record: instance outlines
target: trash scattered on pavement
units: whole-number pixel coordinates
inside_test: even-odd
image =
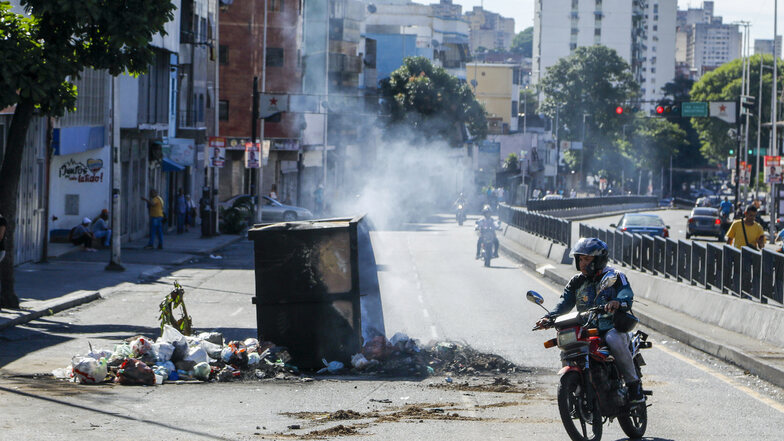
[[[298,369],[287,348],[278,346],[271,342],[261,342],[254,338],[225,342],[222,334],[215,332],[203,332],[193,336],[185,336],[172,326],[165,324],[160,337],[155,340],[139,335],[118,343],[112,350],[90,350],[86,355],[75,355],[69,366],[51,371],[55,378],[86,384],[113,382],[128,385],[156,385],[168,382],[258,380],[264,379],[313,381],[312,376],[306,376]],[[367,341],[360,352],[351,357],[350,365],[338,360],[322,360],[325,367],[314,373],[334,375],[411,376],[443,376],[442,386],[452,385],[454,376],[486,374],[510,374],[519,371],[519,367],[497,355],[482,353],[467,346],[452,342],[439,342],[424,346],[403,333],[397,333],[389,340],[380,335]],[[502,384],[495,384],[498,389],[510,387]]]

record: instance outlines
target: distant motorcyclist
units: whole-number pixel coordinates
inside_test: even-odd
[[[456,201],[453,203],[453,207],[458,207],[461,205],[465,206],[466,204],[466,199],[463,192],[461,192],[458,197]]]
[[[615,327],[623,328],[631,326],[621,321],[629,318],[626,312],[632,307],[633,293],[628,280],[624,274],[607,265],[609,252],[606,243],[596,238],[581,238],[574,246],[571,253],[574,257],[576,267],[580,272],[569,281],[565,288],[558,305],[547,315],[538,321],[536,325],[544,327],[557,317],[568,312],[576,306],[578,311],[583,312],[595,306],[603,306],[606,314],[600,315],[594,325],[598,328],[613,356],[629,390],[629,395],[631,403],[640,403],[645,401],[640,380],[635,369],[630,350],[630,337],[628,332],[623,332]]]
[[[720,211],[722,216],[728,218],[731,213],[732,213],[733,209],[733,203],[729,202],[727,197],[725,196],[723,201],[720,204]]]
[[[482,210],[483,218],[476,222],[475,230],[480,231],[480,234],[476,246],[476,259],[480,258],[481,245],[482,241],[482,232],[488,232],[493,234],[493,257],[498,257],[498,253],[499,241],[495,233],[496,230],[500,230],[500,227],[492,217],[490,205],[485,205]]]

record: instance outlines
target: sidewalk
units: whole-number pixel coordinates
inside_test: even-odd
[[[3,309],[0,313],[0,330],[23,323],[98,299],[102,293],[109,292],[124,283],[137,283],[153,279],[172,266],[180,265],[198,256],[208,255],[235,242],[246,239],[245,235],[221,235],[202,239],[199,231],[193,229],[181,235],[165,234],[163,250],[143,248],[147,243],[146,238],[122,244],[121,261],[126,271],[118,272],[104,270],[110,258],[110,249],[101,249],[96,252],[87,252],[68,244],[50,244],[49,263],[25,263],[15,268],[15,288],[20,300],[20,310]]]
[[[784,349],[758,340],[702,321],[660,305],[647,298],[635,303],[634,312],[642,324],[702,351],[743,368],[771,383],[784,387]],[[499,235],[500,246],[501,250],[527,267],[539,273],[561,290],[576,272],[572,265],[560,265],[507,238],[503,235]],[[628,275],[633,278],[636,271],[624,268]]]

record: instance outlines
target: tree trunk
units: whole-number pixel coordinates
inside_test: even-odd
[[[0,307],[18,309],[19,301],[14,289],[14,237],[18,199],[18,194],[23,154],[27,132],[33,115],[34,105],[33,100],[23,99],[17,105],[10,125],[5,153],[0,171],[0,211],[6,219],[8,223],[6,234],[6,256],[0,264]]]

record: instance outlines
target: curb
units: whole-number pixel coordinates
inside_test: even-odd
[[[635,314],[642,324],[680,342],[742,368],[764,380],[780,387],[784,387],[784,370],[769,364],[759,358],[734,347],[714,341],[709,338],[684,331],[673,325],[653,316],[637,310]],[[525,266],[537,272],[547,279],[561,287],[567,284],[568,280],[545,265],[537,267],[537,263],[501,243],[499,249]]]
[[[66,309],[71,308],[103,298],[99,292],[87,292],[83,293],[71,293],[55,299],[44,302],[34,308],[27,310],[22,310],[21,315],[4,323],[0,323],[0,330],[6,329],[21,324],[26,323],[41,317],[53,315]]]
[[[106,297],[99,292],[83,292],[77,291],[57,298],[42,302],[30,309],[19,310],[19,316],[4,322],[0,322],[0,331],[22,324],[26,323],[45,316],[49,316],[67,309],[82,305]],[[218,246],[216,246],[206,251],[202,250],[195,253],[190,253],[186,258],[180,259],[176,262],[166,266],[178,266],[197,256],[201,256],[208,255],[233,244],[245,238],[243,235],[238,237]],[[139,275],[139,279],[155,279],[166,273],[167,269],[160,265],[155,268]],[[108,290],[106,295],[111,294],[112,290]],[[125,281],[131,283],[133,281]]]

